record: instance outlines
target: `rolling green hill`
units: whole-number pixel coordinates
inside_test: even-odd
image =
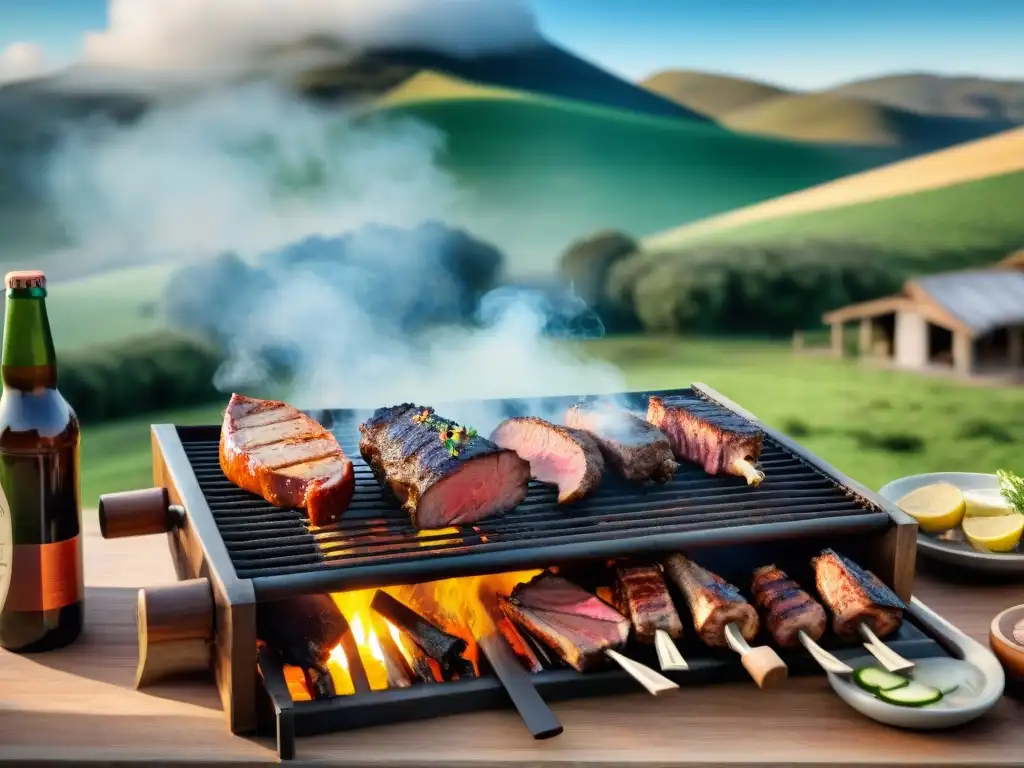
[[[785,89],[748,79],[720,74],[686,70],[666,70],[654,74],[640,81],[639,85],[677,103],[702,114],[719,119],[735,111],[775,97],[790,94]]]

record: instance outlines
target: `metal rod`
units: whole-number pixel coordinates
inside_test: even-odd
[[[384,560],[374,563],[333,568],[328,566],[312,571],[305,567],[280,569],[278,575],[252,576],[251,581],[256,598],[263,602],[316,591],[340,591],[412,584],[469,575],[507,572],[546,565],[555,550],[560,562],[565,563],[615,556],[668,554],[688,549],[767,542],[829,535],[838,537],[887,529],[891,521],[884,512],[866,512],[865,514],[840,518],[781,522],[705,530],[665,530],[655,522],[629,535],[606,537],[602,534],[568,537],[572,539],[556,546],[480,545],[471,553],[453,555],[426,549],[423,557],[395,562]]]
[[[531,682],[529,674],[522,667],[512,650],[497,628],[477,638],[478,646],[488,661],[534,739],[546,739],[560,734],[563,730],[563,726],[538,693]]]

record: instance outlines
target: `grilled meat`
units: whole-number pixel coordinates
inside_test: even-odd
[[[637,640],[647,644],[654,644],[656,630],[662,630],[674,638],[681,637],[683,630],[682,622],[670,596],[660,568],[655,565],[618,568],[616,574],[616,606],[631,620]]]
[[[714,647],[727,647],[725,629],[728,624],[735,623],[741,634],[748,642],[753,641],[759,630],[759,619],[755,608],[745,600],[736,587],[681,555],[676,554],[667,557],[664,563],[666,573],[676,584],[686,598],[696,631],[707,645]]]
[[[751,591],[756,606],[761,610],[767,627],[777,645],[784,648],[799,646],[799,634],[802,630],[813,640],[818,641],[826,629],[827,617],[823,607],[816,601],[782,570],[772,564],[757,569],[753,576]]]
[[[305,509],[313,526],[322,526],[335,519],[347,509],[354,491],[353,465],[345,456],[333,435],[315,421],[291,406],[281,402],[255,399],[233,393],[224,415],[219,448],[220,465],[226,477],[240,488],[260,496],[275,506]]]
[[[541,640],[578,672],[590,668],[602,661],[607,649],[620,649],[628,640],[630,624],[628,620],[608,604],[564,578],[545,572],[526,583],[517,586],[509,597],[500,599],[501,610],[514,623]]]
[[[859,624],[865,624],[881,639],[897,631],[902,622],[902,615],[906,605],[878,577],[830,549],[826,549],[812,561],[815,569],[817,590],[833,615],[833,630],[837,636],[848,641],[857,641]]]
[[[565,504],[578,500],[598,486],[604,471],[604,461],[597,443],[588,433],[556,425],[535,417],[518,417],[505,420],[492,433],[491,438],[497,445],[513,451],[529,463],[531,475],[538,481],[557,485],[558,490],[558,503]]]
[[[607,463],[611,464],[625,479],[635,482],[653,481],[659,483],[665,483],[672,479],[678,467],[673,455],[671,443],[663,432],[637,415],[608,403],[597,405],[574,405],[569,408],[564,420],[568,427],[586,431],[595,438]]]
[[[503,450],[472,430],[437,416],[432,409],[407,404],[377,409],[360,427],[360,453],[383,488],[391,491],[409,514],[414,526],[419,529],[434,529],[473,523],[511,510],[526,498],[530,473],[529,464],[510,450]]]
[[[745,477],[749,485],[758,485],[765,476],[753,466],[762,453],[764,433],[737,415],[728,412],[713,404],[691,398],[650,396],[646,420],[668,435],[675,457],[699,464],[709,475],[730,474]]]

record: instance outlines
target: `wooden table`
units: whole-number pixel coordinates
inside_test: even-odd
[[[793,679],[778,691],[761,692],[748,683],[685,689],[658,700],[644,693],[553,704],[566,729],[560,737],[539,743],[530,739],[513,711],[489,712],[298,740],[298,766],[311,763],[345,765],[599,765],[603,766],[866,765],[1024,765],[1024,707],[1006,696],[989,716],[955,731],[925,734],[897,731],[869,721],[845,706],[820,677]],[[166,684],[138,693],[132,687],[137,652],[134,613],[136,588],[175,580],[163,536],[104,541],[93,522],[86,536],[87,629],[79,643],[62,651],[30,657],[0,652],[0,763],[23,765],[261,765],[278,762],[270,740],[233,737],[227,730],[212,681]],[[940,582],[936,576],[919,575],[917,596],[977,640],[985,641],[990,620],[1003,607],[1024,601],[1024,588],[1013,585],[960,585]]]

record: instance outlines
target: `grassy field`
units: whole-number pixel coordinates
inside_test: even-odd
[[[868,368],[853,363],[824,358],[794,357],[786,345],[761,342],[721,340],[680,341],[675,339],[625,338],[582,344],[580,353],[613,361],[624,371],[630,389],[681,387],[698,380],[721,392],[859,481],[876,489],[889,480],[912,473],[943,470],[991,472],[1000,467],[1024,472],[1024,388],[974,388],[948,381]],[[94,506],[99,493],[148,486],[152,481],[148,425],[152,423],[202,424],[219,422],[221,404],[86,429],[83,446],[83,503]]]

